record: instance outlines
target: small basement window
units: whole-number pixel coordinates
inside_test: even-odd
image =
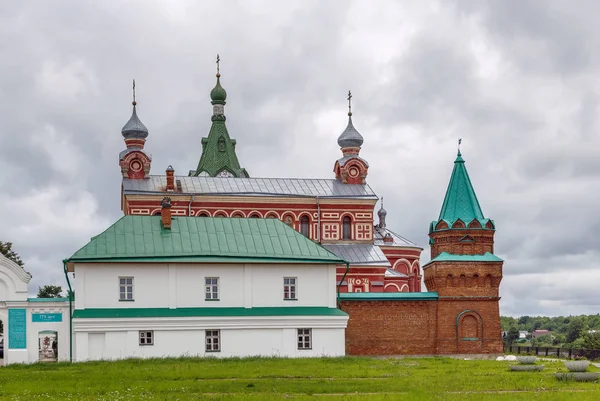
[[[308,329],[304,328],[303,329],[299,329],[297,330],[298,336],[298,350],[308,350],[312,349],[312,329]]]
[[[220,330],[206,330],[205,335],[205,348],[206,352],[220,352]]]
[[[145,345],[154,345],[154,332],[152,331],[139,331],[139,344],[140,346]]]

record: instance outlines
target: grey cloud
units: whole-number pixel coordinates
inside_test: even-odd
[[[236,138],[239,161],[254,176],[332,177],[333,162],[341,155],[335,140],[346,125],[346,92],[352,88],[355,124],[366,139],[361,153],[370,163],[369,183],[386,201],[389,227],[424,247],[422,262],[428,261],[428,225],[439,213],[455,156],[456,137],[464,137],[463,154],[485,214],[497,221],[497,253],[506,259],[501,313],[555,313],[549,305],[558,305],[560,296],[545,297],[547,291],[576,292],[576,283],[560,279],[563,258],[573,258],[584,271],[598,270],[598,258],[589,252],[600,220],[594,203],[583,198],[597,191],[598,110],[597,57],[588,50],[597,47],[596,2],[588,2],[576,7],[566,3],[500,1],[443,3],[436,14],[424,3],[379,2],[377,6],[359,1],[340,6],[337,1],[303,2],[298,5],[270,1],[221,3],[179,2],[3,2],[0,12],[0,46],[12,56],[0,58],[0,203],[24,205],[0,220],[0,239],[13,241],[34,275],[32,291],[49,282],[63,284],[61,261],[120,215],[118,152],[124,147],[120,130],[131,114],[131,79],[136,77],[139,116],[150,131],[146,148],[153,156],[152,172],[159,175],[171,163],[182,176],[195,167],[201,154],[201,137],[209,133],[211,108],[208,95],[215,82],[214,54],[221,53],[222,84],[228,92],[227,123],[231,136]],[[591,310],[592,292],[586,286],[572,313]],[[472,42],[483,43],[491,53],[479,60],[472,50]],[[549,275],[561,281],[561,286],[535,285]],[[74,220],[66,227],[52,227],[69,212]],[[487,75],[481,73],[481,63],[497,59]],[[55,143],[45,146],[44,135]]]

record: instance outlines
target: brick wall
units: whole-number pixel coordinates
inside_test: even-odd
[[[346,330],[346,353],[350,355],[398,355],[431,354],[435,354],[437,305],[437,301],[342,301],[340,308],[350,315],[348,326]]]
[[[448,298],[429,301],[395,301],[390,300],[378,301],[341,301],[341,309],[350,315],[346,332],[346,354],[351,355],[412,355],[425,354],[429,355],[440,354],[499,354],[503,352],[498,303],[499,298]]]

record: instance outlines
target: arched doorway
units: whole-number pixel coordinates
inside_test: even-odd
[[[56,362],[58,359],[58,332],[53,330],[43,330],[38,332],[38,338],[39,360],[41,362]]]

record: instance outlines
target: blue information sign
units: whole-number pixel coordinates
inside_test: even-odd
[[[8,309],[8,349],[26,349],[26,309]]]
[[[62,313],[32,313],[32,322],[62,322]]]

